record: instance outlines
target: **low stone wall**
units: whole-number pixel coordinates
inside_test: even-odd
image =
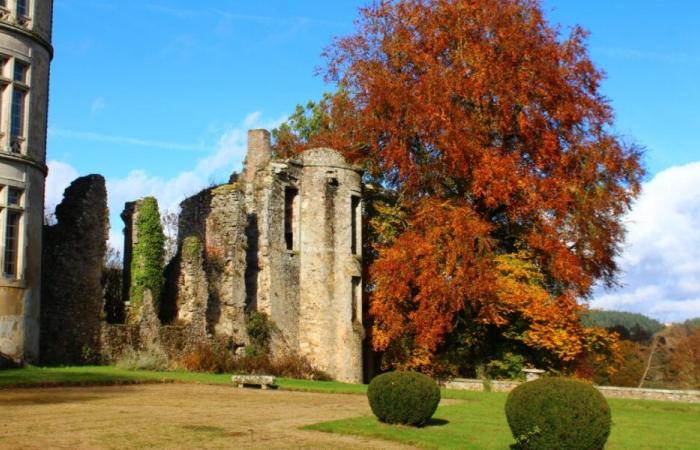
[[[444,383],[444,387],[448,389],[476,391],[508,392],[521,383],[516,381],[489,380],[456,378]]]
[[[678,390],[658,389],[636,388],[613,387],[605,386],[598,386],[598,389],[602,392],[605,397],[614,398],[640,399],[682,402],[700,403],[700,390]]]
[[[644,389],[620,387],[596,386],[606,398],[621,398],[643,400],[652,400],[682,402],[700,403],[700,391],[696,390]],[[518,381],[511,381],[468,379],[457,378],[443,383],[444,388],[459,390],[479,391],[508,392],[520,384]]]

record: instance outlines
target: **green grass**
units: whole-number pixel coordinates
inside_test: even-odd
[[[420,429],[382,424],[373,417],[361,417],[312,425],[306,428],[320,431],[359,435],[396,441],[424,448],[457,449],[506,450],[513,441],[503,413],[506,394],[498,393],[442,390],[443,399],[458,400],[453,404],[439,407],[430,425]],[[613,418],[613,429],[606,450],[638,449],[643,450],[700,450],[700,404],[610,399]],[[108,385],[132,383],[167,383],[171,382],[231,385],[230,375],[180,372],[131,371],[110,366],[47,368],[32,367],[0,371],[0,388],[39,386]],[[364,394],[367,386],[336,382],[323,382],[278,378],[279,389],[301,391],[350,394]]]
[[[35,367],[31,366],[23,369],[0,370],[0,389],[23,387],[111,385],[143,383],[170,383],[174,382],[231,385],[231,374],[219,374],[179,372],[132,371],[111,366],[51,367]],[[299,391],[335,393],[364,394],[367,386],[337,382],[321,382],[283,378],[278,378],[277,383],[281,389]]]
[[[459,404],[439,407],[434,416],[432,423],[423,428],[416,428],[382,424],[374,417],[362,417],[316,424],[305,429],[386,439],[416,446],[421,448],[499,450],[507,450],[514,441],[512,437],[505,418],[504,409],[506,394],[481,392],[447,391],[445,397],[462,400]],[[606,450],[626,450],[630,449],[651,450],[695,450],[700,449],[700,404],[673,403],[669,402],[609,399],[613,418],[612,432]]]

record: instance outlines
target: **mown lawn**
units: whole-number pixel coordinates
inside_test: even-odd
[[[312,425],[307,429],[380,438],[401,442],[424,448],[506,450],[513,441],[504,416],[505,394],[443,390],[443,398],[459,402],[439,407],[430,426],[419,429],[381,424],[373,417],[361,417]],[[610,399],[613,417],[613,431],[606,450],[648,449],[686,450],[700,450],[700,404]],[[174,383],[230,384],[230,375],[174,372],[129,371],[108,366],[41,368],[37,367],[0,371],[0,389],[6,388],[35,386],[104,385],[135,383]],[[278,378],[279,389],[303,391],[350,394],[364,394],[367,386],[335,382],[320,382]]]
[[[231,384],[231,374],[218,374],[183,372],[134,371],[108,366],[44,367],[35,367],[31,366],[22,369],[0,370],[0,389],[24,387],[79,386],[132,384],[143,383],[171,383],[176,382],[210,384]],[[339,382],[323,382],[282,378],[278,378],[277,383],[281,389],[298,391],[361,394],[366,393],[366,386]]]
[[[505,418],[504,409],[506,394],[477,392],[447,391],[443,397],[463,400],[460,404],[439,407],[429,425],[419,429],[402,426],[393,426],[382,424],[373,417],[361,417],[312,425],[305,428],[319,431],[376,437],[405,443],[428,449],[452,449],[507,450],[514,441],[512,437]],[[632,449],[649,450],[700,450],[700,404],[673,403],[669,402],[609,399],[613,418],[612,434],[606,446],[606,450],[628,450]]]

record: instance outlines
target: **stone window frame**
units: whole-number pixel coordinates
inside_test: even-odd
[[[22,56],[6,53],[0,53],[0,61],[4,61],[0,66],[0,149],[6,153],[23,155],[27,155],[27,142],[29,131],[29,123],[31,103],[31,88],[32,66],[29,60]],[[12,137],[13,111],[13,104],[14,96],[17,89],[24,93],[21,129],[19,136]],[[26,66],[25,80],[15,80],[15,68],[18,63]]]
[[[18,14],[19,0],[0,0],[0,20],[4,20],[16,25],[28,28],[30,28],[34,14],[35,0],[24,0],[26,3],[26,10],[25,14]]]
[[[27,190],[25,184],[17,181],[4,178],[0,178],[0,281],[5,282],[2,284],[23,282],[25,277],[25,266],[26,258],[25,254],[26,234],[26,202]],[[16,212],[20,214],[19,226],[17,239],[16,272],[15,276],[8,276],[5,271],[6,244],[7,220],[9,211]],[[18,204],[9,205],[9,191],[14,188],[21,191],[21,196]]]

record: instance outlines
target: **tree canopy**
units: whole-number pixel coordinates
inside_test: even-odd
[[[354,34],[337,40],[323,52],[327,60],[326,79],[340,86],[338,92],[295,112],[301,126],[282,127],[276,137],[281,154],[321,145],[338,148],[351,160],[366,167],[366,179],[390,194],[371,198],[367,252],[373,347],[384,352],[386,364],[432,372],[461,370],[462,361],[483,359],[486,345],[492,355],[514,346],[532,352],[531,362],[558,368],[595,349],[610,348],[615,343],[602,329],[584,327],[579,320],[580,300],[588,297],[595,282],[613,284],[618,270],[615,261],[625,234],[621,218],[639,191],[641,178],[640,149],[626,143],[613,132],[613,112],[607,99],[600,92],[601,73],[587,56],[585,31],[577,27],[566,36],[546,21],[537,0],[384,0],[362,10]]]

